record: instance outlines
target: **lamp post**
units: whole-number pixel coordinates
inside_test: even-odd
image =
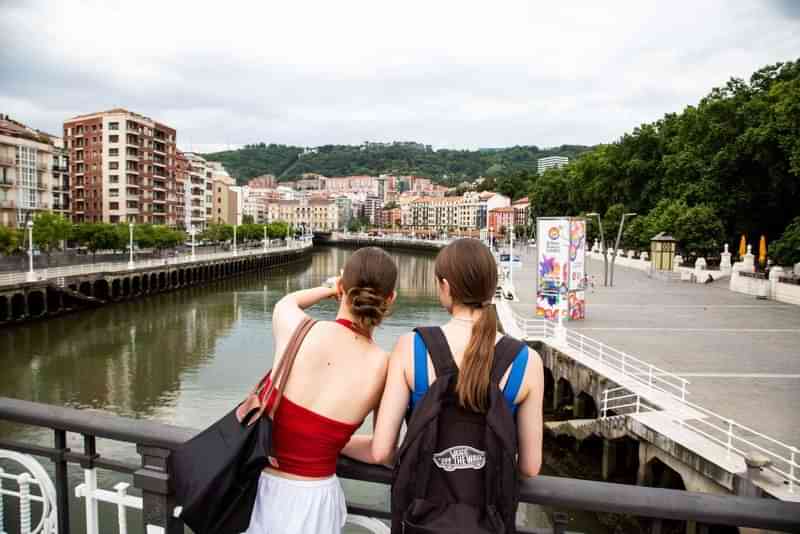
[[[134,260],[133,243],[133,236],[134,226],[133,222],[129,222],[129,257],[128,268],[132,270],[135,266]]]
[[[604,268],[604,286],[608,286],[608,260],[606,242],[605,244],[602,223],[601,217],[599,213],[593,212],[585,214],[588,217],[596,217],[598,222],[600,235],[601,249],[603,254]]]
[[[264,252],[268,251],[267,250],[268,242],[267,228],[267,226],[265,223],[264,228]]]
[[[35,275],[33,265],[33,251],[32,234],[34,223],[29,219],[26,225],[28,232],[28,240],[29,270],[26,276],[26,281],[31,282],[35,281]]]
[[[234,256],[238,255],[237,246],[237,235],[238,217],[238,213],[237,216],[237,221],[235,221],[233,232],[233,254]]]
[[[609,285],[613,287],[614,271],[614,265],[616,257],[619,255],[619,246],[623,229],[624,223],[626,217],[633,217],[637,215],[634,211],[629,213],[624,213],[622,216],[615,244],[614,255],[612,258],[610,274],[610,281]]]
[[[196,235],[196,226],[192,224],[191,230],[192,240],[191,257],[193,261],[195,258],[195,253],[196,241],[195,243]]]

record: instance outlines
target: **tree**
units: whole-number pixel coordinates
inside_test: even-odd
[[[19,249],[21,240],[20,238],[19,231],[13,228],[4,225],[0,225],[0,254],[9,255],[16,253]]]
[[[47,254],[49,263],[49,257],[52,251],[60,248],[62,242],[70,238],[72,227],[70,222],[60,215],[49,212],[44,212],[35,216],[33,230],[33,240],[35,245],[41,250]]]
[[[243,225],[248,224],[254,224],[255,220],[253,216],[249,214],[245,214],[242,218],[242,223]]]
[[[771,243],[769,249],[769,255],[777,265],[786,266],[792,266],[800,262],[800,216],[796,216],[786,228],[779,239]]]
[[[724,231],[722,224],[713,207],[704,204],[689,208],[680,215],[675,222],[675,237],[684,251],[700,255],[717,254],[721,251],[721,247]]]
[[[87,248],[93,254],[93,261],[96,256],[96,252],[100,250],[119,250],[118,238],[113,225],[102,223],[80,223],[73,228],[73,238],[77,241],[79,245]]]

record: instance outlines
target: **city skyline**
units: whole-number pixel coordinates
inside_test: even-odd
[[[745,77],[762,65],[795,59],[800,45],[800,10],[794,2],[775,0],[767,2],[680,4],[665,6],[618,5],[615,12],[604,6],[569,5],[540,12],[526,2],[509,2],[490,12],[462,12],[448,5],[407,6],[401,11],[312,4],[251,7],[243,18],[241,10],[163,5],[154,19],[149,10],[127,5],[20,2],[5,3],[0,31],[4,38],[0,75],[6,82],[0,93],[0,110],[56,136],[64,119],[98,109],[129,108],[161,120],[183,132],[180,149],[203,152],[263,141],[311,147],[329,143],[356,144],[368,141],[415,140],[438,147],[471,148],[522,145],[594,144],[611,141],[639,124],[685,108],[733,76]],[[125,26],[146,28],[156,39],[119,39],[116,33]],[[92,32],[66,31],[83,24],[91,25]],[[411,27],[415,38],[403,38]],[[265,31],[264,20],[276,21]]]

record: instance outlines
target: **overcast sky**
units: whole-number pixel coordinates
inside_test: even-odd
[[[0,111],[36,128],[59,134],[63,120],[76,115],[121,106],[176,127],[181,148],[198,150],[232,147],[260,141],[312,146],[329,143],[357,144],[366,141],[414,140],[440,147],[470,148],[530,144],[542,145],[608,143],[638,125],[692,104],[731,76],[746,77],[763,65],[800,58],[800,0],[702,0],[578,2],[434,0],[372,1],[329,0],[180,2],[171,0],[145,1],[0,0]]]

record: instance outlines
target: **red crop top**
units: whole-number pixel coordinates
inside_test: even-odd
[[[284,395],[281,399],[273,421],[273,453],[277,463],[276,469],[293,475],[320,478],[335,475],[338,455],[360,425],[341,422],[324,416],[292,402]],[[268,409],[274,400],[274,395],[268,405]],[[270,384],[268,380],[264,393]]]

